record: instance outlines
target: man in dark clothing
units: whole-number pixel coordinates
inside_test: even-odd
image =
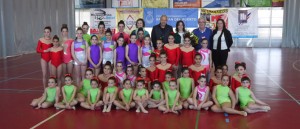
[[[155,48],[157,48],[156,42],[158,39],[162,39],[163,43],[168,43],[168,37],[171,32],[173,32],[173,30],[172,26],[168,25],[167,24],[167,17],[166,15],[162,15],[160,18],[160,24],[156,25],[152,28],[151,37],[154,49]]]

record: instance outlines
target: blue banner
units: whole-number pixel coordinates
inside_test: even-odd
[[[144,18],[146,27],[152,27],[160,23],[160,19],[161,15],[167,15],[168,19],[168,20],[167,24],[173,26],[175,29],[176,25],[176,22],[180,20],[184,21],[185,25],[185,27],[198,27],[198,21],[197,23],[198,17],[198,9],[167,9],[149,8],[145,8],[144,11]]]
[[[212,8],[225,7],[229,7],[230,5],[230,4],[229,0],[202,0],[202,8]]]

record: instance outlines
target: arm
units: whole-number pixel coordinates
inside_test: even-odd
[[[232,105],[233,110],[234,109],[236,102],[234,94],[232,90],[230,88],[229,92],[229,95],[232,101],[231,103]]]
[[[156,101],[153,99],[152,100],[153,90],[151,90],[149,95],[149,99],[152,101]]]
[[[98,103],[99,100],[101,95],[101,90],[98,90],[98,92],[95,103]]]
[[[92,102],[89,100],[91,100],[90,95],[90,91],[86,92],[88,93],[87,97],[87,101],[89,105],[92,105]]]
[[[146,96],[145,100],[148,100],[149,98],[149,93],[147,89],[146,92]]]
[[[47,90],[48,89],[47,87],[44,91],[44,92],[42,96],[42,97],[38,103],[38,105],[37,109],[41,108],[41,104],[46,100]]]
[[[109,99],[112,101],[109,103],[113,103],[113,102],[116,98],[118,92],[118,88],[117,87],[112,97],[112,99]]]
[[[71,98],[69,102],[70,104],[72,102],[76,94],[77,89],[75,85],[74,88],[74,90]]]
[[[41,49],[42,42],[39,40],[36,48],[36,52],[39,53],[43,53],[45,51]]]
[[[62,89],[63,99],[66,104],[68,103],[66,97],[64,89],[64,87],[62,87],[61,91]]]
[[[216,92],[217,86],[215,86],[214,88],[213,86],[212,98],[215,104],[219,107],[220,107],[220,105],[217,100],[216,96]]]
[[[175,100],[171,110],[174,111],[175,107],[179,100],[180,93],[177,91],[176,99]]]
[[[103,97],[103,101],[106,100],[107,88],[107,87],[104,88]]]
[[[235,93],[236,103],[234,104],[237,104],[239,100],[239,88],[237,88],[235,92],[236,94]]]
[[[161,100],[159,101],[163,101],[164,100],[164,96],[162,88],[160,91],[161,96]]]
[[[56,92],[55,103],[59,103],[60,89],[59,87],[56,87]]]
[[[191,78],[192,82],[192,91],[196,90],[195,89],[195,84],[193,78]],[[193,97],[192,96],[192,92],[190,96],[189,98]]]
[[[180,56],[180,49],[178,44],[178,49],[177,47],[176,51],[177,56],[175,64],[177,67],[179,62]]]
[[[103,60],[102,48],[99,46],[100,54],[99,52],[100,56],[100,59],[98,64],[97,65],[98,69],[101,64]]]
[[[165,92],[165,96],[166,104],[166,110],[167,108],[166,112],[168,112],[170,110],[169,107],[168,96],[168,92]]]
[[[117,54],[116,56],[116,48],[114,51],[113,60],[113,64],[115,69],[116,67],[116,62],[117,64],[116,58]]]
[[[154,49],[155,48],[157,48],[156,40],[157,40],[156,34],[155,31],[155,25],[152,29],[151,33],[151,37]]]
[[[133,63],[130,59],[128,55],[129,48],[128,45],[126,45],[125,50],[125,57],[130,64],[134,64]]]
[[[138,62],[139,60],[138,65],[142,64],[141,63],[141,57],[142,57],[140,53],[141,49],[138,45]]]
[[[213,68],[212,57],[212,51],[208,50],[210,51],[209,56],[209,64],[211,68]]]
[[[72,42],[71,49],[71,53],[73,58],[75,62],[79,63],[79,62],[76,56],[75,55],[74,46],[74,42]]]
[[[193,93],[193,97],[192,100],[193,98],[193,103],[196,108],[197,106],[197,98],[196,100],[197,96],[197,89],[194,89]]]
[[[88,51],[86,49],[85,53],[86,55],[84,61],[86,62],[82,62],[82,65],[86,66],[87,64],[87,59],[88,61],[87,57],[87,53]],[[86,47],[89,46],[87,42],[85,42]],[[89,40],[89,42],[90,42],[90,41]]]

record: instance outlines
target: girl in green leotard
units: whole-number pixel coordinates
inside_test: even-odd
[[[56,103],[58,103],[59,99],[59,93],[60,91],[58,86],[57,85],[57,81],[55,77],[50,77],[48,81],[48,86],[44,91],[43,96],[39,98],[33,100],[30,105],[34,107],[36,107],[36,109],[45,108],[51,107],[52,106]]]
[[[100,99],[101,94],[101,90],[98,88],[99,82],[97,78],[93,78],[92,80],[91,78],[90,85],[93,87],[87,91],[87,98],[85,102],[83,102],[79,105],[82,105],[80,106],[86,109],[94,110],[96,109],[100,109],[100,106],[104,104],[103,103]]]
[[[109,86],[105,87],[103,96],[104,108],[102,112],[110,112],[111,108],[111,107],[117,96],[118,88],[114,85],[116,85],[116,78],[114,77],[110,77],[108,80],[108,85]]]
[[[147,106],[147,102],[149,97],[148,98],[149,94],[148,96],[148,89],[147,91],[144,87],[146,86],[144,86],[145,84],[144,80],[138,80],[137,83],[136,90],[134,91],[133,100],[134,98],[136,105],[137,103],[137,108],[136,112],[140,113],[138,112],[142,111],[144,113],[148,113],[148,111],[144,108]]]
[[[133,95],[134,90],[132,88],[132,84],[130,80],[131,79],[125,79],[123,82],[123,86],[124,88],[120,91],[119,96],[120,100],[116,100],[114,101],[114,105],[116,105],[116,109],[123,109],[127,111],[128,111],[135,106],[135,103],[132,101]]]
[[[171,81],[172,76],[172,72],[171,71],[167,71],[165,75],[165,81],[162,83],[163,87],[163,91],[166,92],[169,90],[170,90],[169,82]]]
[[[81,102],[85,102],[87,97],[88,97],[87,94],[88,91],[92,88],[91,85],[91,79],[93,78],[94,74],[93,75],[93,70],[88,68],[87,70],[86,68],[85,75],[85,79],[83,79],[83,80],[78,87],[79,90],[77,94],[77,101]]]
[[[166,92],[165,93],[165,98],[166,104],[164,105],[159,106],[159,108],[158,109],[164,113],[166,113],[171,112],[176,114],[180,114],[180,110],[182,109],[182,104],[179,99],[180,93],[177,89],[177,85],[175,79],[172,79],[170,82],[170,90]]]
[[[184,66],[182,69],[182,77],[178,79],[177,78],[177,83],[179,88],[180,96],[180,101],[183,102],[183,106],[186,110],[188,108],[189,104],[187,100],[187,99],[192,97],[192,92],[194,89],[194,82],[193,78],[190,78],[189,75],[189,70],[188,68]]]
[[[234,109],[236,104],[234,94],[230,88],[228,86],[229,80],[229,76],[227,75],[223,75],[222,80],[222,85],[218,85],[214,87],[212,95],[213,100],[215,104],[215,105],[212,106],[212,111],[217,112],[225,112],[231,114],[237,114],[245,116],[247,116],[247,112],[243,111],[239,111]]]
[[[236,96],[237,102],[240,102],[240,105],[241,109],[242,109],[248,113],[264,112],[268,112],[271,109],[269,105],[264,102],[257,99],[251,90],[249,89],[248,88],[250,84],[250,80],[249,77],[242,77],[241,80],[242,86],[238,87],[236,90]]]
[[[161,88],[161,83],[157,80],[155,80],[152,85],[152,89],[149,96],[150,96],[149,98],[148,105],[149,103],[148,108],[157,108],[162,105],[165,104],[164,96],[163,91]]]
[[[63,108],[64,109],[74,109],[75,111],[75,106],[78,102],[75,98],[76,93],[77,89],[77,87],[73,85],[72,84],[73,81],[72,78],[71,74],[66,74],[65,77],[65,85],[61,88],[63,97],[63,101],[59,103],[56,103],[55,106],[57,109]]]

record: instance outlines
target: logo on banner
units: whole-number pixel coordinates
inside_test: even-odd
[[[103,10],[99,9],[95,9],[94,13],[91,14],[91,16],[95,16],[95,20],[103,20],[106,15],[106,12]]]
[[[135,24],[135,22],[134,18],[130,15],[127,17],[126,24],[127,27],[130,31],[132,29]]]
[[[147,17],[146,15],[146,23],[151,24],[155,23],[154,22],[153,13],[153,11],[148,10],[146,13]]]
[[[248,10],[238,10],[238,21],[239,25],[246,23],[247,23],[248,20],[251,14],[250,12],[248,15]]]

